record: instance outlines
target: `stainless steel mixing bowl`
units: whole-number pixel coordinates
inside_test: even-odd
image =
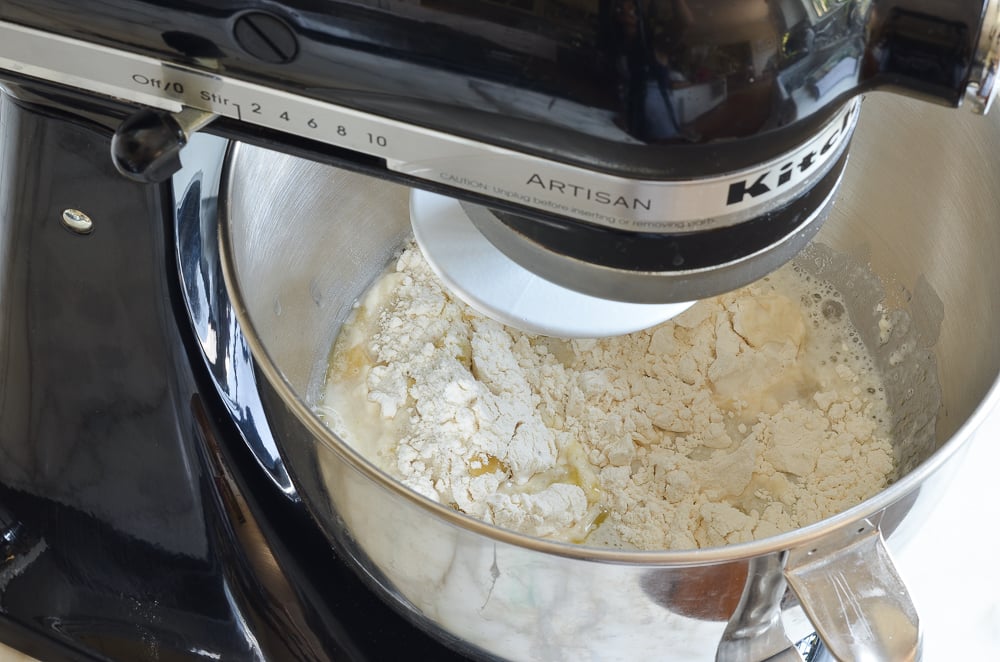
[[[814,525],[754,543],[682,552],[622,552],[546,542],[490,527],[412,493],[388,478],[330,432],[314,414],[330,348],[355,299],[380,272],[409,233],[406,189],[268,151],[240,145],[231,156],[223,201],[222,250],[229,292],[255,359],[266,412],[295,484],[335,546],[352,558],[373,587],[421,626],[475,655],[528,660],[763,660],[780,653],[795,657],[788,644],[815,629],[841,659],[916,659],[919,653],[918,618],[886,551],[903,545],[932,508],[984,414],[994,404],[1000,349],[994,335],[1000,326],[1000,158],[1000,116],[985,117],[876,94],[866,100],[847,175],[832,214],[817,240],[822,245],[804,260],[846,287],[852,313],[877,346],[877,303],[859,265],[868,265],[884,282],[886,307],[909,309],[911,349],[927,359],[889,375],[898,412],[896,456],[904,468],[897,482],[865,503]],[[939,381],[940,409],[931,399]]]

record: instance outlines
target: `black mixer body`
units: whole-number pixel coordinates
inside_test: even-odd
[[[406,624],[336,557],[281,470],[281,457],[206,350],[198,297],[223,286],[217,274],[199,271],[216,197],[208,167],[177,171],[176,153],[191,137],[167,122],[173,141],[145,125],[122,136],[122,121],[145,108],[173,115],[188,107],[212,116],[205,131],[453,195],[497,210],[501,226],[561,256],[634,272],[675,271],[732,262],[798,233],[833,190],[845,161],[859,92],[886,86],[957,106],[975,74],[985,8],[982,2],[737,2],[681,0],[355,2],[314,0],[189,2],[0,0],[0,526],[0,639],[46,659],[394,659],[447,659],[454,654]],[[233,325],[212,317],[211,332],[250,361]],[[673,205],[671,196],[692,183],[705,184],[694,206]],[[110,156],[115,133],[128,146],[117,163],[139,183],[119,175]]]
[[[423,659],[450,659],[450,653],[408,625],[382,602],[334,555],[292,489],[275,482],[246,443],[201,353],[181,291],[173,220],[176,208],[184,212],[180,225],[196,228],[211,221],[200,216],[200,182],[185,182],[189,197],[174,200],[170,187],[130,183],[116,173],[107,156],[111,133],[86,116],[87,101],[12,86],[1,107],[3,247],[0,431],[0,518],[2,522],[0,640],[44,660],[271,659],[393,659],[413,651]],[[85,212],[94,223],[90,234],[76,234],[62,225],[62,213],[69,207]]]
[[[731,2],[722,0],[596,1],[582,2],[282,2],[146,3],[4,2],[1,11],[11,71],[110,94],[171,113],[194,108],[213,119],[210,130],[257,141],[483,204],[497,213],[475,223],[499,249],[543,278],[595,296],[644,303],[686,301],[728,290],[762,276],[793,256],[818,228],[844,166],[859,93],[885,87],[956,106],[973,85],[992,95],[992,62],[995,58],[994,3],[899,0],[832,2]],[[176,166],[176,130],[128,124],[119,165],[137,179],[159,178]],[[31,52],[33,61],[13,67],[18,52]]]

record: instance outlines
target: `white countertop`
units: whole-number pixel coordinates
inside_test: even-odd
[[[1000,473],[1000,410],[994,410],[977,432],[948,492],[906,549],[895,555],[895,561],[916,605],[924,634],[924,662],[943,662],[981,660],[1000,660]]]

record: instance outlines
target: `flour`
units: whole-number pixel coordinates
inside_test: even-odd
[[[495,525],[531,535],[591,544],[643,549],[688,549],[749,541],[804,526],[855,505],[882,489],[893,469],[888,413],[881,384],[836,292],[789,267],[748,288],[699,303],[674,320],[640,333],[608,339],[567,341],[523,334],[484,317],[447,295],[416,248],[411,246],[363,299],[341,333],[333,352],[323,413],[332,428],[394,478],[427,497]]]

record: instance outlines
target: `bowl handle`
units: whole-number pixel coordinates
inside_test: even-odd
[[[921,660],[921,643],[918,615],[907,590],[891,559],[879,527],[866,520],[853,527],[849,541],[839,538],[789,552],[784,575],[828,651],[838,660],[891,660],[904,662]]]

